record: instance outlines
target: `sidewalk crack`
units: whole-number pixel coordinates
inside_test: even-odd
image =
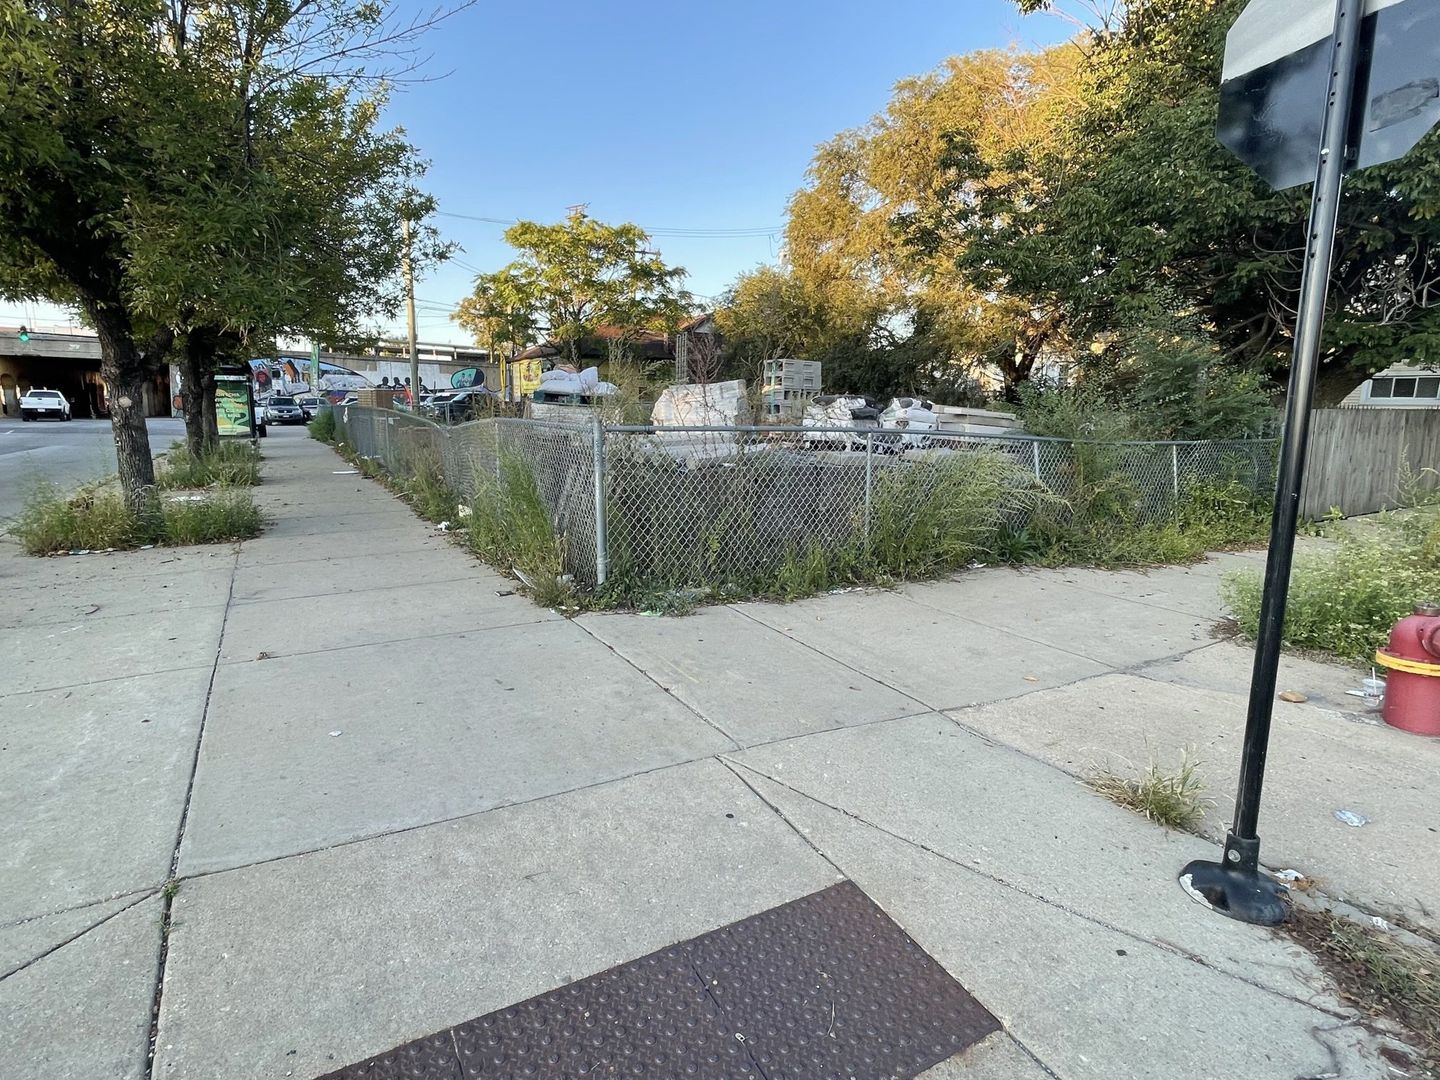
[[[8,971],[0,973],[0,983],[15,975],[83,937],[153,896],[157,890],[150,889],[137,896],[128,903],[107,915],[96,920],[70,936],[39,953]]]

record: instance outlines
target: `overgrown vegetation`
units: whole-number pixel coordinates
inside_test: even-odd
[[[540,495],[533,470],[524,459],[512,454],[501,454],[498,477],[485,470],[477,470],[466,536],[470,550],[483,560],[505,571],[518,571],[536,602],[546,606],[568,606],[576,604],[575,590],[565,574],[563,545],[552,526],[549,511]]]
[[[1128,808],[1165,827],[1190,832],[1196,831],[1212,801],[1204,796],[1205,786],[1199,774],[1199,765],[1186,751],[1177,770],[1165,771],[1153,760],[1139,776],[1122,775],[1109,766],[1095,768],[1086,781],[1097,792],[1118,805]]]
[[[1391,1064],[1419,1067],[1408,1075],[1440,1077],[1440,950],[1407,943],[1390,933],[1326,913],[1296,908],[1285,931],[1315,954],[1335,982],[1341,995],[1367,1016],[1388,1018],[1408,1031],[1413,1047],[1420,1053],[1419,1061],[1398,1060],[1409,1055],[1390,1055]]]
[[[1344,659],[1369,663],[1376,649],[1384,645],[1396,620],[1410,613],[1417,603],[1440,598],[1440,505],[1429,504],[1411,509],[1383,514],[1363,527],[1333,530],[1334,545],[1322,551],[1299,554],[1292,572],[1284,634],[1286,645],[1323,651]],[[1244,633],[1253,637],[1258,629],[1263,575],[1258,571],[1234,571],[1223,580],[1222,593]]]
[[[322,408],[307,425],[307,432],[311,438],[332,445],[337,439],[337,422],[333,408]]]
[[[222,487],[253,486],[260,482],[260,453],[249,441],[218,441],[207,446],[197,454],[181,442],[174,443],[157,471],[157,486],[165,490]]]
[[[19,539],[25,551],[33,556],[68,552],[134,548],[146,545],[176,546],[245,540],[258,535],[264,523],[250,492],[239,487],[177,496],[151,495],[138,511],[116,490],[89,491],[67,497],[51,486],[34,491],[10,531]]]

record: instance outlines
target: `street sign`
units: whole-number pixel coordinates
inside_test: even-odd
[[[1334,41],[1335,7],[1326,0],[1251,0],[1228,32],[1223,66],[1217,138],[1278,190],[1315,180]],[[1353,103],[1348,122],[1346,171],[1394,160],[1412,148],[1440,119],[1440,0],[1366,0],[1363,6]]]
[[[1260,869],[1258,821],[1279,664],[1310,418],[1343,178],[1349,170],[1395,159],[1410,149],[1440,118],[1440,0],[1251,0],[1228,33],[1218,131],[1219,139],[1278,189],[1314,180],[1273,509],[1234,812],[1219,861],[1194,860],[1181,869],[1179,883],[1195,899],[1218,912],[1243,921],[1271,925],[1285,921],[1289,910],[1284,888]]]

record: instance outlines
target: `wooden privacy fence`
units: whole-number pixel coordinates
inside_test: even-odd
[[[1426,490],[1435,490],[1440,479],[1432,470],[1440,469],[1440,409],[1343,408],[1318,410],[1313,414],[1305,480],[1299,510],[1303,519],[1322,518],[1335,506],[1347,517],[1397,506],[1401,477],[1407,473],[1417,478]]]

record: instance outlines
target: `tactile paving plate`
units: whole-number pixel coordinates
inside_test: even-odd
[[[561,1078],[684,1078],[696,1080],[906,1080],[999,1030],[999,1022],[852,883],[843,883],[326,1075],[321,1080],[554,1080]]]

